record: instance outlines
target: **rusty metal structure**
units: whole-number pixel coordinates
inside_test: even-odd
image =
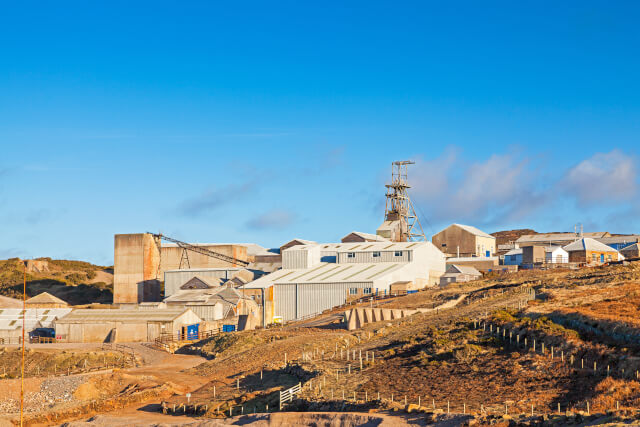
[[[247,261],[213,251],[203,247],[198,246],[172,238],[162,234],[155,234],[151,233],[157,245],[160,246],[160,241],[163,240],[176,244],[178,247],[182,248],[182,252],[179,269],[190,268],[190,264],[188,256],[188,251],[192,251],[206,256],[222,260],[232,264],[239,264],[247,267],[250,263]]]
[[[406,161],[393,161],[392,166],[391,182],[385,185],[387,189],[386,194],[386,198],[384,220],[383,224],[377,229],[377,234],[391,241],[405,242],[406,241],[427,241],[427,240],[411,200],[408,193],[409,188],[407,166],[416,163],[412,161],[404,160]]]

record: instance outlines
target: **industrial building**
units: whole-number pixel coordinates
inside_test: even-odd
[[[612,236],[607,232],[588,232],[584,233],[574,232],[575,233],[566,232],[564,233],[540,233],[520,236],[515,242],[518,247],[533,246],[565,246],[584,237],[598,239]]]
[[[629,246],[624,247],[620,252],[625,258],[626,259],[636,259],[640,257],[640,243],[636,243]]]
[[[443,287],[448,285],[452,283],[464,282],[468,282],[482,277],[482,273],[473,267],[469,266],[459,265],[451,264],[453,265],[448,265],[445,274],[441,277],[440,282],[440,286]]]
[[[77,309],[66,315],[54,321],[57,340],[61,342],[81,343],[86,342],[152,342],[162,334],[186,334],[188,327],[197,331],[202,321],[192,310],[184,308],[171,308],[161,309],[155,308],[150,310],[128,309]]]
[[[219,286],[224,283],[235,278],[241,278],[243,283],[249,282],[261,276],[264,272],[256,270],[250,270],[246,268],[235,267],[229,268],[195,268],[176,270],[169,270],[164,273],[164,296],[168,297],[173,295],[182,289],[192,289],[186,284],[195,277],[207,283],[208,287]]]
[[[368,242],[362,243],[318,244],[294,246],[282,252],[283,269],[262,277],[242,287],[244,293],[255,296],[264,302],[263,324],[273,323],[274,318],[286,321],[312,315],[345,303],[350,295],[365,295],[390,293],[392,283],[407,282],[415,289],[437,285],[445,270],[445,256],[429,242]]]
[[[496,238],[482,231],[475,227],[461,224],[453,224],[437,233],[431,238],[434,245],[448,256],[457,258],[464,257],[492,257],[496,251]]]
[[[159,234],[140,233],[136,234],[117,234],[114,238],[114,304],[136,304],[141,302],[162,300],[161,285],[165,272],[184,269],[245,268],[259,265],[267,271],[274,271],[280,267],[279,255],[254,244],[214,244],[181,242]]]
[[[592,238],[583,238],[563,247],[563,248],[569,255],[569,262],[576,263],[584,263],[597,265],[612,261],[617,261],[621,259],[619,252],[612,248]]]
[[[25,335],[37,328],[52,328],[55,321],[71,312],[72,308],[27,308],[24,312]],[[0,341],[5,343],[12,342],[16,342],[22,336],[23,308],[4,308],[0,310]]]
[[[613,235],[594,239],[598,241],[619,251],[629,246],[631,246],[639,242],[640,242],[640,235],[630,235]]]
[[[228,285],[223,285],[215,288],[205,289],[182,290],[165,299],[164,302],[168,308],[184,307],[190,309],[204,321],[211,323],[221,320],[227,320],[236,318],[232,323],[237,323],[237,316],[244,315],[250,316],[258,320],[261,314],[258,304],[251,296],[247,296],[243,292]]]

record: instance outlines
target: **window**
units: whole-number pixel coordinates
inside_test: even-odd
[[[447,244],[446,243],[442,243],[441,246],[443,247],[447,247]]]
[[[347,258],[355,258],[355,254],[354,252],[351,252],[347,253]]]
[[[401,251],[395,251],[394,256],[399,257],[401,257],[403,254],[403,252]]]
[[[371,294],[372,292],[372,288],[364,288],[363,291],[364,294]]]
[[[595,263],[597,260],[597,254],[593,253],[595,254],[592,254],[592,259]]]
[[[358,291],[358,288],[349,288],[349,294],[352,295],[357,295]]]
[[[610,253],[608,256],[608,260],[611,261],[612,261],[612,256]]]
[[[381,254],[378,250],[377,252],[373,252],[372,256],[375,258],[380,257],[381,255]]]

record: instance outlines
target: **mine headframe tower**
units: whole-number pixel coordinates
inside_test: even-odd
[[[385,212],[383,225],[378,229],[377,234],[387,238],[392,241],[425,241],[427,240],[407,190],[409,189],[407,169],[408,165],[416,164],[412,161],[394,161],[392,164],[392,176],[391,183],[385,185],[387,189],[386,194]]]

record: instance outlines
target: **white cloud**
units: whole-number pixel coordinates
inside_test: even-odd
[[[250,228],[256,230],[274,229],[278,230],[282,230],[287,228],[296,221],[296,215],[291,212],[283,210],[271,210],[256,217],[248,221],[246,225]]]
[[[235,183],[225,186],[207,190],[199,195],[186,200],[179,206],[179,212],[186,216],[195,217],[212,212],[228,205],[229,204],[245,198],[252,194],[257,190],[258,184],[256,180],[242,183]]]
[[[639,195],[638,172],[634,158],[617,149],[607,153],[598,153],[566,170],[555,170],[521,153],[494,154],[481,161],[466,159],[459,150],[449,149],[439,157],[428,160],[419,160],[409,172],[409,180],[413,187],[409,193],[418,207],[418,215],[422,211],[430,222],[443,225],[455,222],[465,222],[473,225],[505,228],[515,223],[526,225],[527,221],[536,220],[539,224],[541,216],[550,218],[560,206],[564,212],[573,202],[580,209],[570,221],[583,221],[590,217],[591,209],[607,209],[611,218],[629,217],[629,212],[637,212],[635,201]],[[618,202],[611,205],[603,203],[608,201]]]
[[[483,161],[470,162],[463,158],[458,150],[449,149],[441,156],[432,160],[419,160],[410,172],[409,180],[413,187],[410,194],[430,222],[440,223],[465,222],[481,225],[502,222],[506,219],[517,220],[541,205],[542,197],[534,188],[535,174],[530,160],[513,154],[495,154]]]
[[[617,149],[607,153],[598,153],[569,169],[566,174],[563,187],[568,194],[575,197],[579,205],[583,206],[608,201],[623,200],[634,197],[637,193],[638,187],[637,183],[638,173],[633,157],[626,154]]]

